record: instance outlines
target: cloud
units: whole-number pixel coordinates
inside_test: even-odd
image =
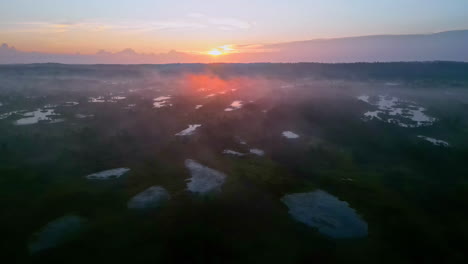
[[[212,18],[208,19],[209,23],[220,27],[219,28],[231,30],[234,29],[250,29],[252,26],[252,24],[248,22],[237,19],[231,18]]]
[[[4,43],[0,46],[0,54],[14,54],[18,51],[13,47],[10,47],[8,44]]]
[[[166,22],[155,22],[150,24],[149,30],[161,30],[182,29],[197,29],[206,28],[207,26],[203,24],[199,23],[188,22],[182,21],[168,21]]]
[[[0,23],[0,32],[19,33],[47,33],[82,32],[90,32],[113,31],[132,33],[137,33],[154,31],[175,30],[198,30],[208,28],[223,30],[243,30],[251,28],[252,24],[248,22],[233,18],[211,18],[199,13],[191,13],[187,16],[193,19],[165,20],[133,20],[129,21],[121,20],[117,21],[103,20],[88,20],[71,22],[71,21],[52,22],[44,21],[30,21],[14,23]]]
[[[61,22],[57,23],[53,22],[33,21],[28,22],[12,23],[0,23],[0,32],[25,33],[60,33],[72,31],[86,31],[90,32],[101,31],[112,28],[112,26],[107,24],[96,22]]]
[[[207,25],[217,26],[215,27],[222,30],[249,29],[250,29],[253,25],[254,24],[240,19],[228,17],[211,17],[204,15],[206,14],[198,13],[189,13],[187,16],[194,19],[197,19],[197,21],[204,21],[201,23],[205,23]]]
[[[0,64],[34,63],[47,63],[51,62],[55,63],[78,64],[146,64],[169,63],[209,62],[209,57],[205,55],[184,52],[180,52],[172,50],[166,53],[139,53],[130,48],[114,53],[103,50],[101,50],[95,54],[58,54],[35,52],[25,52],[17,50],[7,44],[2,44],[0,47]]]

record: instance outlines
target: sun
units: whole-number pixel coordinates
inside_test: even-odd
[[[223,52],[218,49],[214,49],[209,51],[206,53],[213,56],[218,56],[224,54]]]
[[[224,45],[212,49],[204,53],[213,56],[228,55],[226,54],[236,53],[237,51],[235,50],[233,45]]]

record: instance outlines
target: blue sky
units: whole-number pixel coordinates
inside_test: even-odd
[[[382,34],[399,34],[428,33],[458,29],[468,29],[468,1],[464,0],[373,0],[298,0],[294,1],[240,0],[233,1],[211,0],[160,1],[150,0],[19,0],[0,0],[0,42],[5,42],[24,50],[35,50],[49,52],[78,52],[91,53],[101,49],[114,51],[129,48],[144,52],[161,52],[173,49],[184,51],[200,51],[227,44],[253,44],[283,42],[310,39]]]

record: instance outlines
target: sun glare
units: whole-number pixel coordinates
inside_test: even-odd
[[[235,53],[236,51],[233,47],[232,45],[223,45],[213,49],[205,53],[214,56],[224,55],[232,53]]]
[[[217,49],[214,49],[210,51],[209,50],[208,54],[214,56],[218,56],[223,54],[223,52]]]

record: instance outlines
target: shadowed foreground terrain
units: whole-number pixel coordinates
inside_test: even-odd
[[[468,63],[429,62],[425,63],[289,64],[182,64],[158,65],[76,65],[42,64],[0,66],[0,255],[8,263],[141,263],[145,262],[178,263],[463,263],[467,260],[468,218]]]

